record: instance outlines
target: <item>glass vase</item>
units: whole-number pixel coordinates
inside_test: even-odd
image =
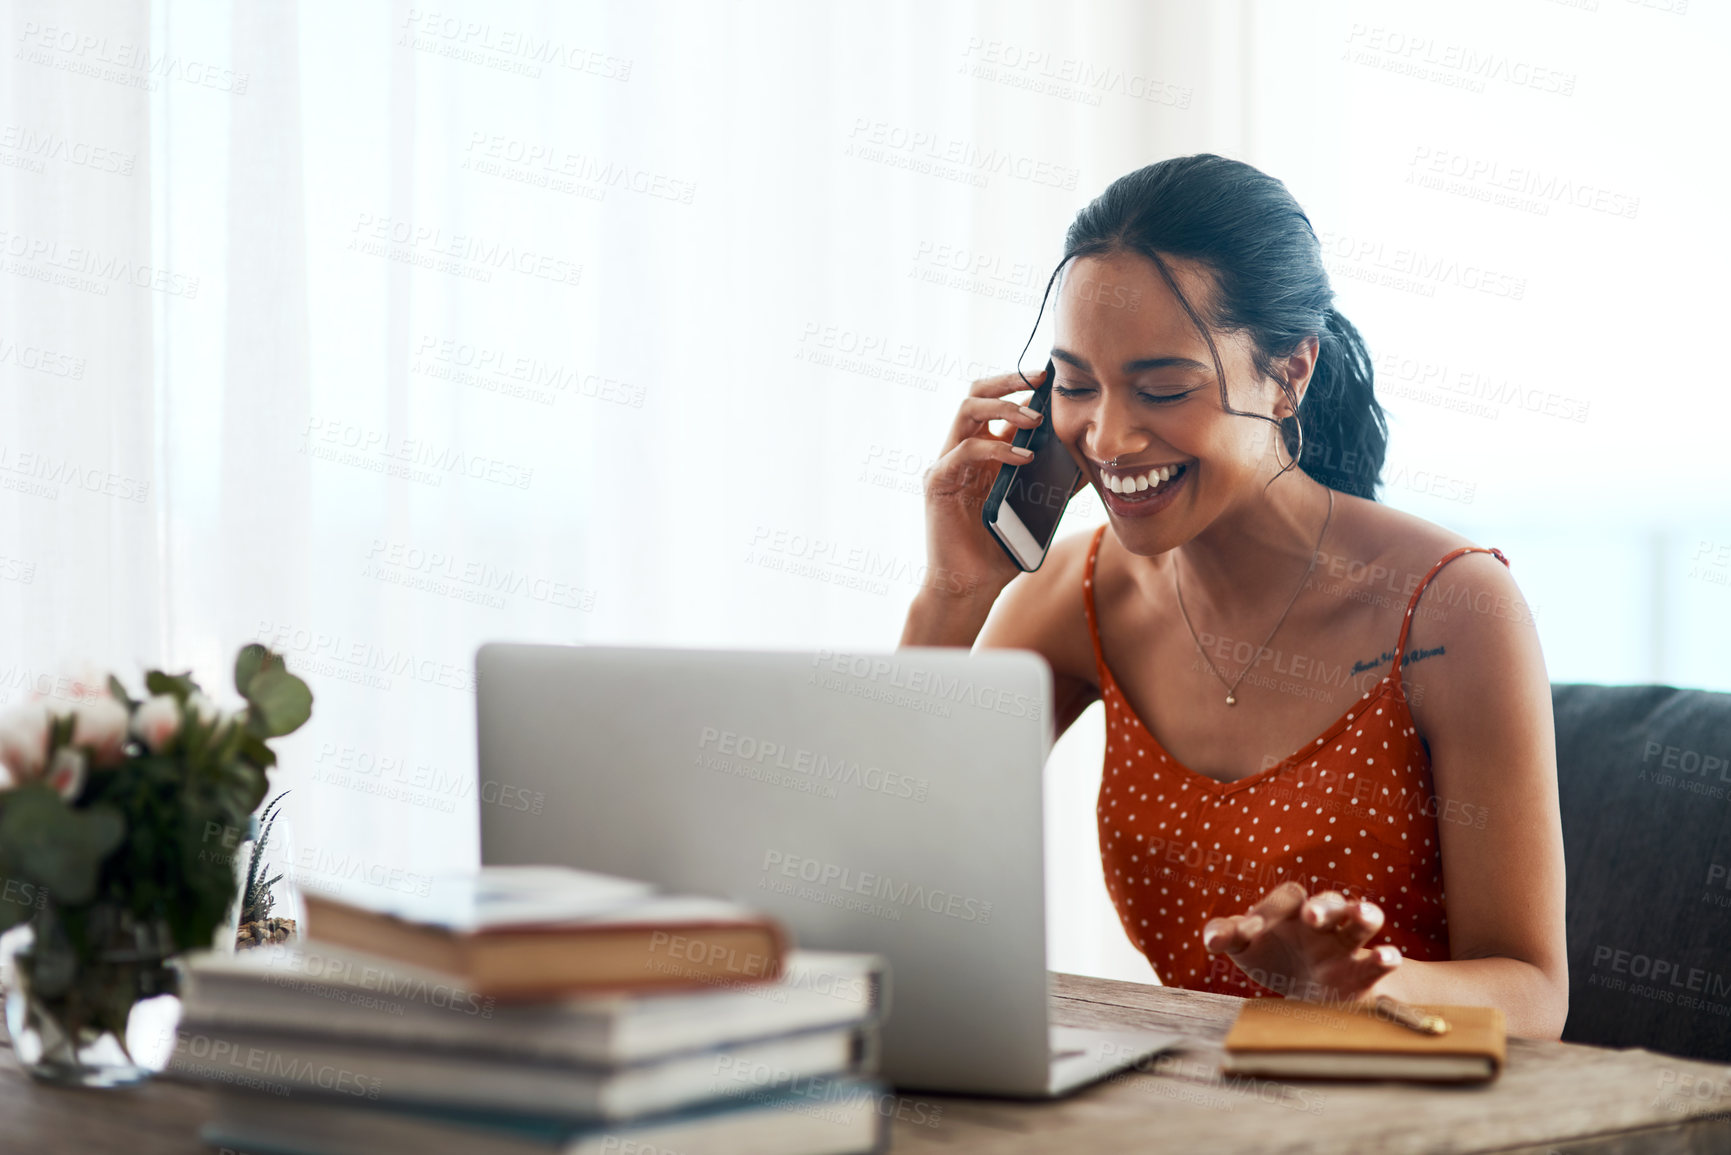
[[[234,857],[236,880],[236,899],[230,911],[227,939],[223,949],[232,952],[268,945],[299,945],[298,928],[304,924],[304,905],[295,879],[294,828],[286,809],[276,809],[262,826],[259,815],[252,816],[246,835]],[[255,904],[249,905],[248,880],[253,878],[260,885]]]
[[[123,927],[118,917],[93,955],[79,961],[60,926],[50,917],[42,915],[5,935],[0,967],[6,979],[5,1017],[17,1063],[35,1079],[62,1085],[102,1088],[134,1085],[160,1072],[172,1051],[178,1011],[176,976],[165,951],[166,936],[159,928]]]

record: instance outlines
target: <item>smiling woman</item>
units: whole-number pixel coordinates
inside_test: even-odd
[[[910,608],[902,644],[1013,647],[1039,652],[1053,667],[1056,728],[1061,734],[1094,699],[1106,705],[1106,756],[1097,810],[1105,884],[1127,934],[1166,983],[1243,995],[1357,999],[1389,994],[1415,1002],[1500,1005],[1514,1033],[1556,1038],[1567,1010],[1562,854],[1549,682],[1534,627],[1500,553],[1375,501],[1388,438],[1363,340],[1337,311],[1311,223],[1281,182],[1245,164],[1208,154],[1167,160],[1122,177],[1076,217],[1047,293],[1056,285],[1052,433],[1100,493],[1109,524],[1055,543],[1039,571],[1021,575],[980,524],[979,510],[999,465],[1022,461],[988,422],[1028,428],[1045,418],[1009,399],[1032,382],[1015,373],[975,382],[926,485],[929,570],[951,579],[920,592]]]

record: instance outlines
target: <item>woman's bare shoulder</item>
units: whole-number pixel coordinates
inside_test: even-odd
[[[1339,533],[1332,534],[1319,553],[1317,563],[1318,577],[1357,584],[1366,581],[1380,588],[1412,593],[1435,563],[1455,548],[1479,544],[1448,528],[1378,502],[1337,493]]]
[[[1441,652],[1451,645],[1484,650],[1490,640],[1482,633],[1530,629],[1531,615],[1509,570],[1496,556],[1482,550],[1495,543],[1477,543],[1464,535],[1411,514],[1357,498],[1345,498],[1350,503],[1340,536],[1318,554],[1316,582],[1343,595],[1343,607],[1348,600],[1383,619],[1381,628],[1396,630],[1410,605],[1415,609],[1407,647]],[[1461,546],[1478,546],[1481,551],[1462,554],[1431,575],[1437,564]],[[1485,613],[1453,612],[1463,606]]]

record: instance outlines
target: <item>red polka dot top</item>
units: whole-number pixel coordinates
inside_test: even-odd
[[[1327,890],[1378,903],[1387,917],[1382,937],[1411,959],[1446,960],[1449,954],[1435,799],[1429,758],[1398,680],[1412,615],[1427,583],[1448,561],[1467,552],[1489,552],[1508,565],[1500,550],[1461,546],[1435,562],[1414,591],[1402,622],[1390,673],[1310,743],[1280,762],[1236,781],[1222,782],[1185,767],[1169,755],[1127,702],[1103,657],[1093,594],[1095,562],[1106,526],[1101,526],[1089,548],[1084,579],[1084,600],[1107,722],[1103,776],[1096,809],[1105,883],[1124,929],[1167,985],[1252,997],[1279,997],[1278,993],[1252,981],[1227,958],[1207,954],[1200,938],[1210,918],[1241,914],[1280,883],[1294,878],[1312,894]]]

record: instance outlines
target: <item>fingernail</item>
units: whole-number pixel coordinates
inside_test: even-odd
[[[1026,406],[1021,406],[1020,411],[1025,415],[1031,418],[1039,419],[1043,416],[1038,411]]]
[[[1401,955],[1397,948],[1385,945],[1378,948],[1378,955],[1385,966],[1398,966],[1401,960]]]
[[[1016,446],[1012,446],[1011,451],[1019,456],[1026,458],[1030,458],[1034,455],[1032,451],[1026,447]]]

